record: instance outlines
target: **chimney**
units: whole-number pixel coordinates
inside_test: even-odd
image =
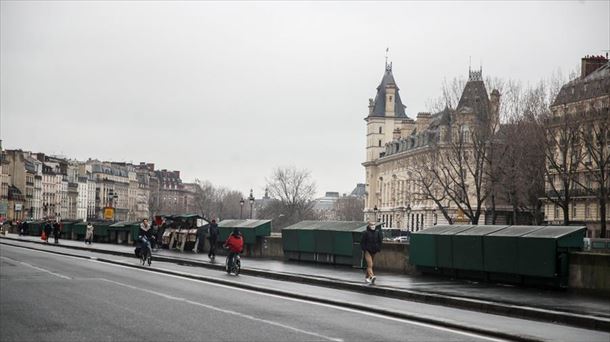
[[[428,112],[421,112],[417,114],[416,121],[416,127],[418,132],[421,132],[428,128],[429,125],[431,120],[431,114]]]
[[[393,140],[396,141],[400,139],[401,135],[401,129],[399,128],[395,128],[393,131]]]
[[[369,98],[369,107],[368,105],[369,111],[369,116],[373,114],[374,106],[374,100],[371,98]]]
[[[174,170],[173,173],[176,177],[176,178],[180,178],[180,171],[176,170]]]
[[[587,76],[608,62],[608,58],[603,56],[588,56],[588,55],[581,59],[581,79]]]

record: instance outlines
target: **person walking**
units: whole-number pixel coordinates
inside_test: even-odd
[[[49,220],[45,224],[43,229],[46,237],[45,240],[48,244],[51,234],[52,230],[53,229]]]
[[[369,221],[365,232],[363,232],[360,244],[361,248],[364,253],[364,257],[367,265],[365,279],[367,283],[375,284],[376,277],[373,270],[375,254],[381,251],[382,241],[382,235],[381,228],[377,229],[373,223]]]
[[[60,223],[56,221],[53,225],[53,229],[54,243],[57,244],[59,243],[59,239],[61,232],[61,227]]]
[[[91,245],[94,234],[94,226],[89,222],[86,227],[85,243]]]
[[[209,225],[204,225],[202,226],[197,228],[197,244],[196,253],[203,253],[204,251],[205,240],[206,232],[208,229]]]
[[[218,240],[219,234],[219,229],[215,219],[212,219],[212,220],[209,227],[209,232],[208,239],[210,243],[210,249],[208,255],[208,257],[212,260],[216,259],[215,258],[216,245]]]

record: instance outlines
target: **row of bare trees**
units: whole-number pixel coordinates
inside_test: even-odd
[[[541,223],[543,198],[561,207],[563,214],[563,223],[567,225],[571,223],[569,207],[574,203],[574,195],[595,196],[601,220],[602,236],[606,236],[606,205],[609,200],[609,170],[610,166],[609,141],[610,120],[607,107],[587,106],[569,115],[552,115],[550,107],[564,81],[558,76],[549,81],[542,82],[535,86],[523,87],[519,82],[496,80],[487,80],[487,85],[491,84],[502,93],[500,108],[500,120],[496,125],[480,122],[453,126],[448,139],[431,145],[426,153],[422,153],[409,162],[408,168],[417,190],[413,194],[416,198],[432,200],[449,223],[454,219],[447,213],[447,202],[459,208],[472,223],[478,224],[484,205],[490,210],[492,224],[497,220],[497,203],[507,204],[512,212],[512,221],[516,223],[520,213],[527,213],[535,225]],[[444,85],[442,98],[431,106],[434,110],[445,107],[455,108],[465,81],[455,80]]]
[[[243,193],[223,187],[216,187],[208,181],[202,181],[198,179],[194,182],[198,185],[195,189],[195,206],[198,214],[210,219],[216,218],[219,219],[236,219],[249,214],[244,213],[242,214],[241,210],[247,210],[250,208],[241,208],[240,200],[244,198]]]
[[[262,204],[257,210],[257,217],[265,219],[273,219],[273,229],[278,231],[282,228],[304,220],[313,220],[318,218],[314,210],[314,198],[316,191],[316,186],[308,170],[298,169],[295,167],[278,167],[272,171],[272,175],[267,180],[267,188],[270,199]]]

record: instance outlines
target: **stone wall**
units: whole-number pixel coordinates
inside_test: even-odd
[[[385,242],[384,240],[382,251],[375,256],[375,269],[377,270],[409,274],[415,274],[416,270],[414,266],[409,263],[409,245],[405,243],[393,242]]]
[[[583,252],[570,253],[569,276],[569,288],[593,292],[602,292],[610,295],[610,254],[591,253]]]
[[[569,269],[570,275],[569,284],[569,288],[591,292],[610,294],[610,254],[576,252],[570,254],[570,262]],[[376,255],[375,262],[375,270],[382,271],[413,275],[418,273],[417,269],[409,263],[409,244],[394,242],[384,242],[382,251]],[[245,253],[246,256],[280,260],[284,259],[282,240],[281,236],[271,236],[261,239]]]

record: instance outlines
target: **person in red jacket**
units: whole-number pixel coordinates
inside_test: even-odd
[[[242,252],[243,248],[243,238],[240,233],[239,229],[235,228],[232,233],[225,242],[223,246],[229,249],[230,252],[229,257],[229,265],[232,265],[235,256]]]

